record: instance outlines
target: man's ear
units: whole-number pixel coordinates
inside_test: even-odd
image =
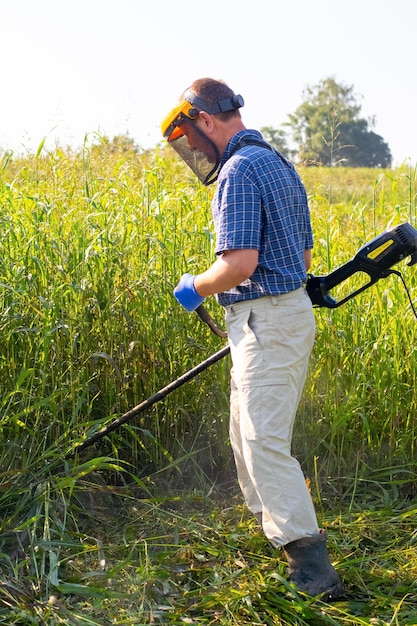
[[[213,116],[204,111],[200,111],[199,116],[199,120],[202,125],[203,129],[208,132],[212,131],[214,127],[214,121]]]

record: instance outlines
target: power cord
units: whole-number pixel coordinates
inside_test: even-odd
[[[401,280],[408,297],[411,308],[416,319],[417,319],[417,312],[412,301],[410,293],[406,283],[401,272],[397,270],[389,270],[387,274],[394,274],[398,276]]]

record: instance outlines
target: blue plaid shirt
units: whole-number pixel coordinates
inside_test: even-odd
[[[313,239],[306,191],[293,165],[277,152],[255,145],[244,146],[230,156],[236,146],[243,137],[247,140],[262,140],[261,134],[254,130],[242,130],[231,139],[223,155],[216,191],[213,198],[212,209],[216,234],[216,254],[220,255],[227,250],[246,249],[255,249],[259,251],[258,265],[252,276],[238,286],[217,296],[219,303],[225,307],[239,301],[270,295],[283,294],[299,288],[305,283],[307,277],[304,259],[304,250],[313,248]]]

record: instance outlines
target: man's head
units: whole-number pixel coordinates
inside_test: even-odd
[[[206,112],[213,115],[217,115],[220,121],[227,122],[234,118],[240,118],[240,113],[239,108],[243,106],[244,102],[242,96],[235,94],[231,88],[226,85],[223,81],[209,78],[204,78],[194,81],[192,84],[181,96],[181,100],[186,100],[195,106],[197,110]]]
[[[221,158],[229,140],[238,131],[244,129],[239,109],[244,104],[242,96],[236,94],[222,81],[206,78],[196,80],[181,96],[179,104],[172,110],[162,123],[162,131],[164,136],[204,184],[208,185],[216,180]]]

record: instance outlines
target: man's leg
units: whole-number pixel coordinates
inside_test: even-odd
[[[232,444],[237,452],[237,468],[240,482],[249,507],[255,512],[260,503],[262,507],[262,519],[264,532],[273,545],[278,547],[300,538],[319,533],[314,508],[299,463],[291,454],[291,442],[294,420],[300,396],[305,380],[309,357],[314,339],[315,325],[310,301],[302,289],[284,296],[260,299],[241,303],[228,309],[226,317],[233,364],[233,384],[237,389],[237,398],[231,420],[231,433],[236,432]],[[250,491],[255,490],[257,498]]]
[[[319,531],[313,504],[299,463],[291,454],[291,443],[294,420],[307,372],[308,362],[314,339],[315,324],[310,302],[301,290],[280,298],[264,298],[229,308],[227,312],[228,333],[233,363],[231,401],[231,437],[240,484],[249,508],[258,516],[261,508],[264,533],[275,547],[283,547],[290,567],[290,579],[300,591],[313,595],[323,594],[323,600],[334,600],[344,594],[338,575],[330,562],[327,550],[325,533]]]

